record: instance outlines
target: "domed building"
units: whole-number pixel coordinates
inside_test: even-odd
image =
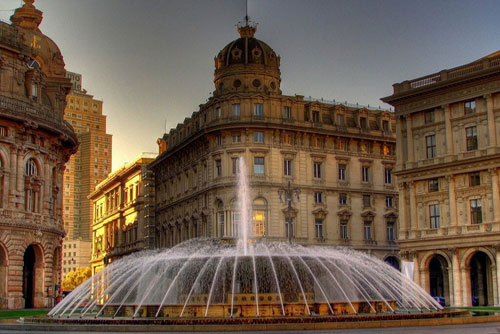
[[[36,9],[32,1],[24,0],[25,4],[11,16],[12,25],[0,21],[0,218],[0,308],[10,308],[50,307],[61,282],[61,243],[65,233],[62,217],[62,179],[66,161],[77,151],[78,142],[72,127],[63,119],[66,97],[71,87],[70,80],[65,77],[65,65],[59,47],[37,28],[42,20],[42,12]]]
[[[150,199],[147,225],[150,246],[171,247],[187,239],[203,236],[232,240],[237,236],[240,217],[237,207],[236,188],[239,171],[238,160],[243,159],[248,170],[252,205],[252,233],[254,239],[287,240],[305,245],[344,245],[369,252],[398,266],[396,237],[397,233],[397,191],[392,171],[395,161],[394,115],[389,111],[352,104],[281,94],[280,58],[270,46],[255,38],[256,26],[247,21],[237,26],[240,37],[226,45],[215,58],[214,95],[195,112],[158,140],[160,154],[150,167],[155,179],[146,188],[146,198]],[[300,201],[294,198],[289,209],[286,202],[280,202],[280,193],[289,186],[300,191]]]

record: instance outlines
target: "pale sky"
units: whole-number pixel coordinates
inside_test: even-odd
[[[165,133],[165,121],[168,129],[181,122],[206,101],[213,89],[214,58],[225,45],[239,37],[234,26],[245,14],[245,0],[171,0],[37,0],[34,5],[45,13],[40,29],[58,44],[63,54],[67,70],[83,74],[83,87],[96,98],[104,101],[103,110],[107,118],[107,132],[113,135],[113,170],[143,152],[157,152],[156,139]],[[249,15],[259,26],[255,37],[267,43],[281,56],[282,90],[285,95],[302,95],[374,106],[383,105],[379,98],[392,94],[392,84],[467,63],[500,50],[500,0],[453,1],[435,0],[346,0],[342,1],[310,0],[248,0]],[[0,19],[8,22],[13,9],[20,6],[21,0],[0,0]]]

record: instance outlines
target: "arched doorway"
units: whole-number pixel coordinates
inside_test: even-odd
[[[7,259],[8,259],[6,250],[1,244],[0,246],[0,309],[7,308],[7,280],[8,282],[7,273],[8,273],[7,266]]]
[[[436,299],[441,305],[446,306],[450,305],[449,283],[448,266],[446,259],[440,255],[434,255],[429,262],[429,291],[430,295]]]
[[[24,254],[23,261],[23,297],[25,301],[25,308],[41,307],[44,306],[40,297],[43,297],[43,255],[39,246],[33,244],[28,246]]]
[[[394,268],[399,271],[401,271],[400,264],[398,258],[394,256],[389,256],[383,261],[388,264]]]
[[[470,269],[470,281],[472,306],[480,306],[493,305],[493,297],[491,265],[491,259],[483,252],[477,252],[471,257],[469,265]]]

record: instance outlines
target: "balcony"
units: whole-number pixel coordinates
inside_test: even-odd
[[[77,141],[76,136],[71,126],[65,121],[64,121],[62,116],[48,106],[33,104],[4,96],[0,96],[0,109],[3,115],[16,120],[26,121],[27,120],[39,123],[46,127],[61,133],[72,139],[76,143]]]

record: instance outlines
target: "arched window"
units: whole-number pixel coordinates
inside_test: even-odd
[[[38,175],[38,171],[36,163],[34,159],[31,158],[26,161],[25,167],[25,175],[27,179],[25,183],[25,210],[29,212],[39,212],[39,200],[41,184],[39,179],[33,177]]]
[[[267,205],[267,201],[263,198],[258,198],[253,201],[253,235],[256,237],[261,237],[265,236],[266,232]]]
[[[26,162],[25,169],[25,175],[29,177],[38,175],[38,172],[36,162],[35,163],[34,159],[31,158]]]

